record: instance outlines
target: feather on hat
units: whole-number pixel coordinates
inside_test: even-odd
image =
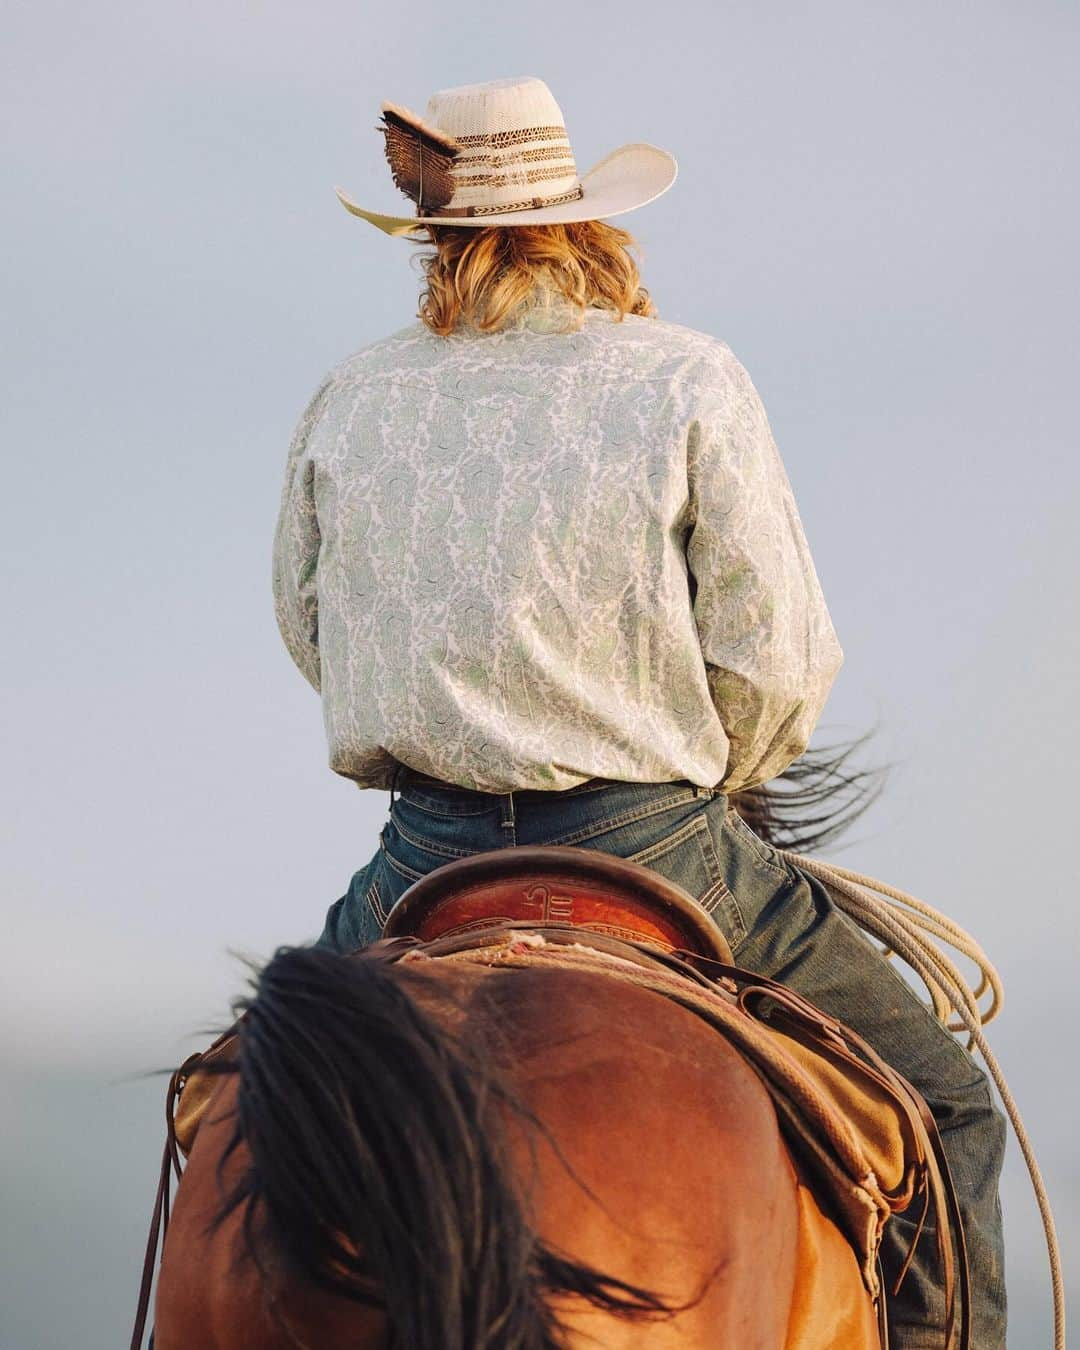
[[[390,102],[383,102],[381,106],[382,124],[377,129],[384,133],[384,149],[395,185],[416,203],[426,207],[443,208],[451,201],[455,188],[452,167],[461,147],[454,137],[425,121],[409,109]]]

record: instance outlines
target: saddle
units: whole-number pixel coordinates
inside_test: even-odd
[[[687,892],[660,874],[638,864],[597,850],[560,846],[519,846],[473,855],[445,865],[412,884],[393,908],[384,928],[384,937],[412,936],[426,943],[450,934],[465,934],[507,924],[567,925],[581,931],[649,945],[667,951],[683,950],[730,964],[733,955],[721,931]]]
[[[735,966],[722,933],[686,892],[650,869],[595,850],[551,846],[501,849],[455,861],[418,880],[395,905],[378,946],[400,961],[444,960],[503,966],[569,965],[634,982],[676,1000],[717,1027],[743,1054],[767,1087],[798,1171],[808,1176],[815,1199],[843,1232],[856,1254],[865,1287],[877,1306],[882,1346],[888,1344],[878,1251],[885,1222],[921,1196],[922,1214],[912,1248],[932,1207],[948,1308],[946,1346],[967,1350],[970,1292],[961,1218],[935,1122],[921,1095],[852,1030],[826,1015],[788,988]],[[141,1344],[159,1230],[167,1226],[170,1177],[181,1172],[180,1155],[188,1155],[220,1072],[236,1054],[236,1027],[181,1065],[170,1082],[166,1107],[168,1134],[144,1271],[133,1349]]]

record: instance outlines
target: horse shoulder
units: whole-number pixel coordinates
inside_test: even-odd
[[[226,1156],[233,1129],[238,1081],[231,1076],[220,1081],[207,1108],[177,1192],[155,1298],[154,1350],[235,1350],[242,1346],[258,1346],[260,1350],[296,1350],[297,1344],[318,1344],[321,1350],[354,1350],[357,1345],[381,1345],[385,1335],[385,1319],[378,1311],[332,1295],[305,1282],[287,1278],[278,1270],[272,1242],[259,1240],[264,1225],[256,1212],[253,1231],[262,1264],[261,1272],[251,1256],[244,1231],[243,1207],[234,1210],[216,1230],[211,1227],[224,1195],[237,1183],[251,1159],[243,1143]]]
[[[756,1073],[727,1041],[691,1011],[658,994],[619,980],[572,970],[521,970],[495,975],[485,991],[486,1005],[496,1017],[516,1088],[559,1147],[517,1131],[516,1164],[541,1236],[573,1257],[631,1283],[650,1288],[672,1303],[693,1305],[668,1322],[618,1322],[576,1301],[560,1308],[560,1319],[575,1344],[656,1348],[713,1344],[717,1326],[725,1328],[725,1344],[782,1348],[795,1285],[798,1236],[797,1185],[770,1099]]]

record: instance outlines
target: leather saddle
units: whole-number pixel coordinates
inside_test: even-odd
[[[442,866],[414,883],[393,908],[384,929],[385,938],[412,937],[424,942],[506,926],[565,926],[624,941],[644,943],[667,952],[682,951],[730,965],[733,957],[724,935],[684,889],[645,866],[596,850],[562,846],[519,846],[476,854]]]

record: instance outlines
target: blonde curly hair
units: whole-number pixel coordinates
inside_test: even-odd
[[[648,291],[641,285],[638,266],[628,250],[639,247],[631,233],[598,220],[561,224],[477,227],[425,225],[428,237],[413,240],[424,246],[434,246],[434,251],[419,258],[426,277],[417,315],[436,335],[447,336],[463,322],[484,333],[498,330],[520,305],[528,303],[539,283],[555,290],[582,310],[593,305],[613,311],[620,322],[626,313],[655,318],[656,311]]]

